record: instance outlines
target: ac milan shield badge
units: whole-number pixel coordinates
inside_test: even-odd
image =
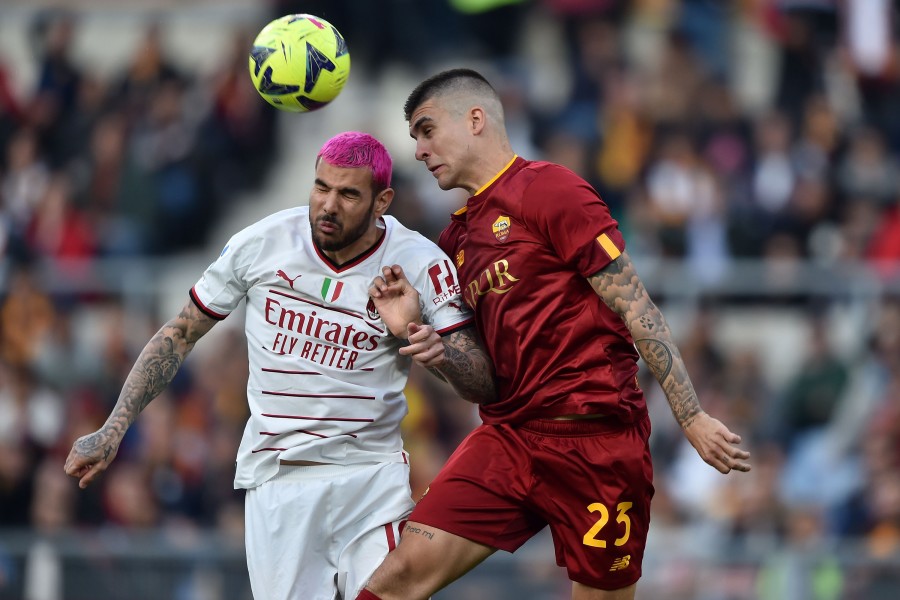
[[[366,306],[366,311],[369,318],[373,320],[377,320],[380,319],[380,315],[375,306],[372,298],[369,298],[368,302]]]

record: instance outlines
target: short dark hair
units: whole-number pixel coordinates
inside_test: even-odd
[[[409,121],[414,111],[423,103],[433,97],[442,93],[466,84],[489,91],[496,96],[496,92],[486,78],[475,70],[466,68],[455,68],[438,73],[422,81],[409,95],[404,106],[405,120]]]

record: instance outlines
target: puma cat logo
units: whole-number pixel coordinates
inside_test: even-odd
[[[288,283],[292,290],[294,290],[294,282],[302,276],[299,274],[293,278],[288,277],[288,275],[284,271],[280,269],[276,271],[275,275],[280,278],[284,279]]]

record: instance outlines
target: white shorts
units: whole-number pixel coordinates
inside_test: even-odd
[[[373,572],[399,540],[399,525],[414,508],[409,483],[409,465],[402,463],[356,465],[282,466],[272,479],[260,486],[247,491],[245,505],[247,560],[253,596],[258,600],[354,600]]]

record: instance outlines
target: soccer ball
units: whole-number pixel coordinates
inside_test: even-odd
[[[323,19],[307,14],[295,14],[282,17],[271,22],[262,29],[255,40],[249,56],[249,68],[252,81],[259,94],[269,103],[282,110],[294,112],[304,112],[316,110],[323,107],[336,98],[346,83],[350,69],[350,55],[344,39],[335,27]]]

